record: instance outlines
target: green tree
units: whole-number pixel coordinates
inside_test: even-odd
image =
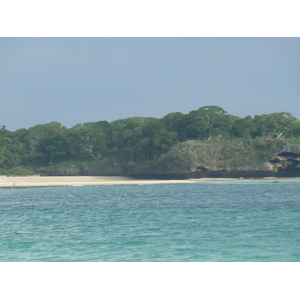
[[[253,130],[253,122],[252,117],[248,115],[248,116],[244,118],[240,118],[236,119],[233,123],[232,130],[231,130],[233,134],[235,137],[244,139],[245,138],[252,138],[251,133]]]
[[[5,152],[6,152],[7,147],[12,141],[11,139],[6,137],[2,137],[1,139],[0,137],[0,164],[3,164],[5,162],[6,158]]]
[[[195,111],[191,111],[188,115],[188,124],[186,128],[187,132],[193,132],[192,136],[198,135],[198,138],[203,138],[210,140],[215,138],[219,139],[226,135],[229,135],[231,129],[232,123],[232,119],[228,113],[223,109],[218,106],[204,106]]]
[[[79,139],[84,146],[84,150],[92,157],[95,159],[99,159],[102,155],[102,152],[106,150],[107,145],[105,132],[102,129],[102,127],[94,122],[89,122],[81,124],[80,123],[71,128],[74,136],[76,136],[77,135]],[[74,149],[75,148],[79,149],[78,145],[75,145]]]
[[[294,128],[294,124],[298,123],[298,121],[292,114],[285,112],[276,113],[257,115],[254,117],[253,124],[253,130],[252,134],[254,137],[257,136],[265,137],[278,138],[282,135],[289,134],[287,133],[292,133],[292,129]]]
[[[57,157],[64,157],[68,151],[65,136],[56,135],[54,136],[49,136],[42,139],[39,146],[41,152],[45,153],[50,160],[50,164],[54,163],[53,162],[53,158],[56,156]]]

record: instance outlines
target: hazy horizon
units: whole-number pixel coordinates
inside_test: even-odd
[[[0,125],[4,125],[11,131],[21,128],[28,128],[35,125],[56,121],[69,128],[78,123],[93,122],[104,120],[109,121],[137,116],[161,118],[169,113],[178,111],[185,114],[206,105],[218,105],[230,114],[242,117],[286,111],[300,119],[299,97],[300,93],[299,81],[300,77],[300,38],[294,38],[0,38],[0,76],[1,82],[0,97],[2,105],[0,116]]]

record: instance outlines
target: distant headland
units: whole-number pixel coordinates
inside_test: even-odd
[[[23,128],[12,132],[3,125],[0,129],[0,175],[15,176],[23,176],[39,174],[43,176],[128,176],[132,178],[178,180],[186,179],[219,178],[300,177],[300,121],[288,112],[273,113],[246,117],[242,118],[229,114],[223,109],[217,106],[205,106],[185,114],[178,112],[169,113],[162,118],[142,117],[132,117],[109,122],[105,121],[82,123],[76,125],[71,128],[67,128],[58,122],[36,125],[27,129]]]

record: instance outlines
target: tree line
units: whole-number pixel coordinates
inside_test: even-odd
[[[27,129],[23,128],[15,131],[8,131],[5,126],[0,127],[0,170],[10,170],[20,166],[39,166],[53,164],[59,161],[65,161],[100,160],[106,155],[112,154],[117,155],[125,154],[126,159],[137,163],[141,163],[158,157],[162,154],[168,152],[171,147],[181,142],[192,140],[206,141],[217,140],[268,138],[280,139],[284,138],[299,139],[300,135],[300,121],[290,113],[286,112],[257,115],[253,117],[249,116],[242,118],[229,114],[223,109],[217,106],[205,106],[185,114],[178,112],[170,113],[161,118],[145,117],[132,117],[109,122],[105,121],[81,123],[68,129],[59,122],[52,122],[45,124],[39,124]]]

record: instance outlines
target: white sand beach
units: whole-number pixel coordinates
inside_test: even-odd
[[[225,178],[205,178],[197,179],[175,180],[168,180],[140,179],[136,179],[128,177],[116,176],[26,176],[24,177],[0,176],[0,188],[11,188],[34,187],[39,187],[62,186],[83,185],[87,186],[98,185],[127,185],[148,184],[171,183],[183,183],[201,181],[224,181],[237,180],[239,179]]]

